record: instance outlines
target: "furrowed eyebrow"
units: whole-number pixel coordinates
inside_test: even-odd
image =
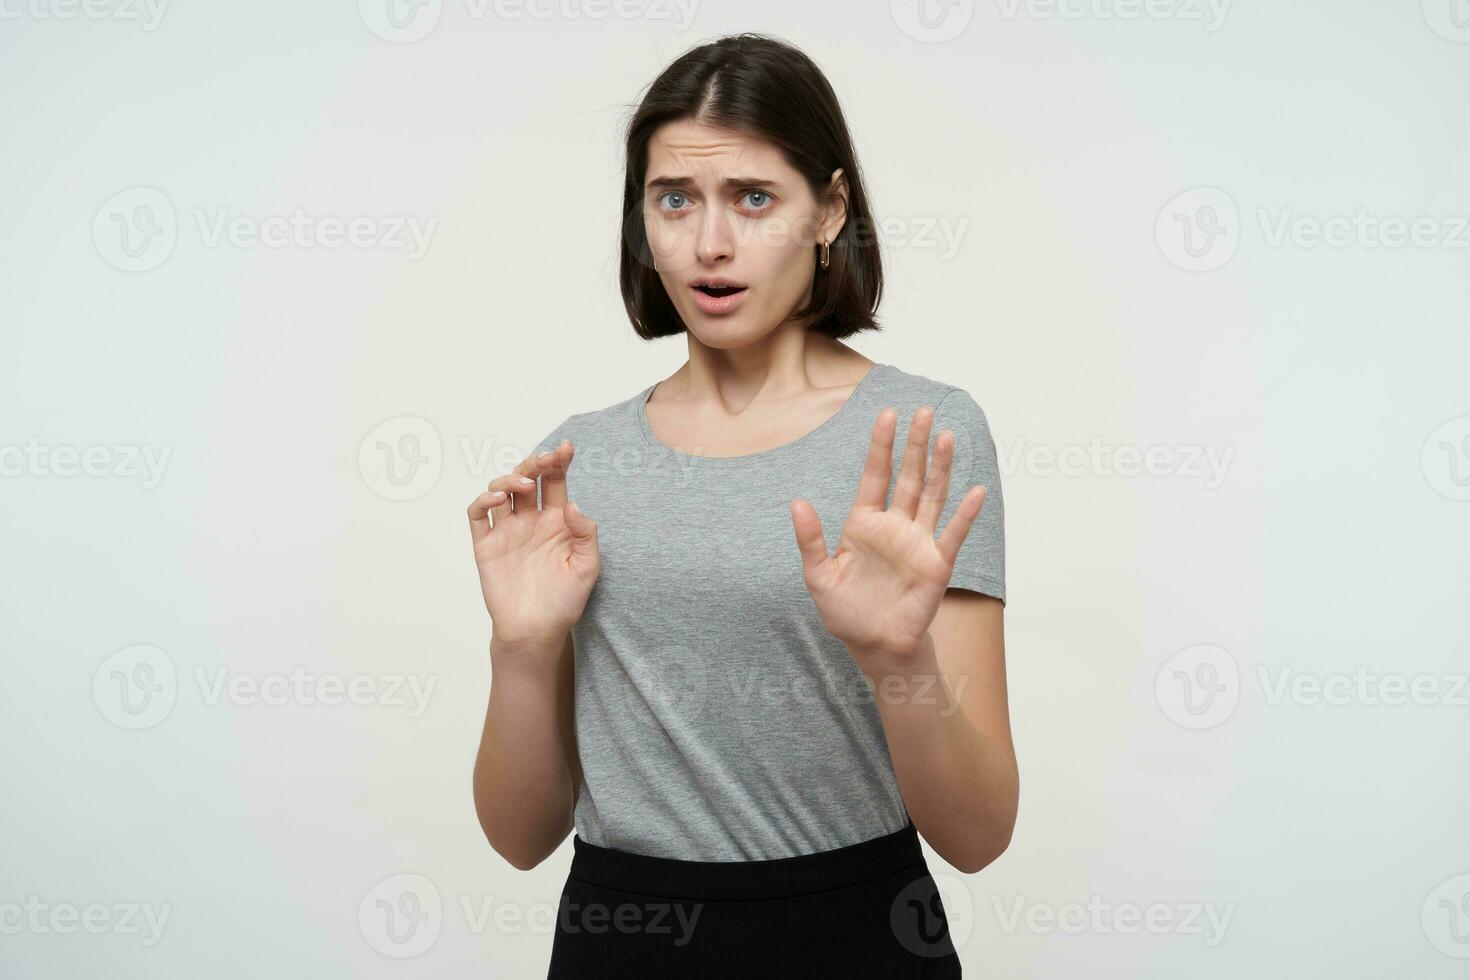
[[[660,176],[649,179],[645,186],[646,189],[665,188],[673,188],[680,189],[692,187],[695,182],[693,178],[688,176]],[[779,182],[767,179],[751,177],[735,177],[725,177],[721,182],[722,186],[729,188],[742,187],[776,188],[780,186]]]

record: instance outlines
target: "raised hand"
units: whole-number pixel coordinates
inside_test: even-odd
[[[870,654],[901,658],[917,655],[940,605],[960,549],[982,507],[986,490],[981,484],[970,488],[936,541],[934,534],[947,498],[954,452],[954,434],[946,429],[936,439],[933,467],[926,465],[934,410],[924,405],[913,416],[891,505],[884,506],[890,484],[897,412],[887,407],[878,415],[855,501],[844,525],[835,554],[828,556],[819,517],[807,500],[792,500],[791,515],[802,561],[804,580],[827,627],[860,660]]]
[[[507,646],[558,644],[580,618],[600,570],[597,523],[567,501],[566,472],[576,449],[565,439],[555,450],[523,460],[511,473],[491,481],[487,489],[469,505],[468,514],[479,577],[497,642]],[[538,480],[541,492],[541,508],[536,507]]]

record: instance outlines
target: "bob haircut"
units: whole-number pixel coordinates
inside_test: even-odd
[[[620,284],[626,310],[636,332],[645,339],[680,334],[687,329],[668,296],[653,262],[643,218],[643,198],[651,137],[663,124],[685,120],[757,136],[779,148],[790,165],[802,175],[819,204],[830,204],[829,181],[834,170],[841,168],[847,187],[847,219],[830,246],[830,268],[821,269],[813,249],[815,271],[810,304],[789,314],[793,319],[813,318],[811,329],[839,339],[864,330],[881,329],[874,315],[882,292],[882,270],[873,221],[848,129],[832,87],[815,63],[795,47],[763,34],[741,33],[698,46],[681,55],[652,82],[627,125]]]

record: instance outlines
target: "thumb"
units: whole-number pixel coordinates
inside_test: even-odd
[[[828,557],[820,519],[812,506],[806,500],[796,499],[791,502],[791,515],[793,526],[805,573],[811,575]]]
[[[564,516],[568,529],[577,541],[579,546],[596,541],[597,523],[578,508],[574,502],[568,501],[564,506]]]

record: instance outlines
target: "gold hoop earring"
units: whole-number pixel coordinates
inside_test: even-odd
[[[820,267],[825,270],[830,267],[830,251],[828,241],[822,241],[820,248]]]

